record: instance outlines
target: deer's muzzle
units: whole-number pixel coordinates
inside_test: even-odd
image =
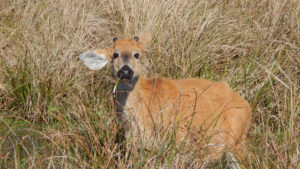
[[[128,65],[124,65],[118,72],[118,74],[117,72],[119,78],[123,81],[129,82],[132,78],[134,72],[133,71]]]

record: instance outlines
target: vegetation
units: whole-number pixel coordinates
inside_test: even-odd
[[[100,71],[88,71],[77,59],[79,54],[90,49],[105,48],[112,45],[112,38],[116,36],[120,38],[132,38],[148,25],[152,25],[153,39],[144,56],[149,58],[149,74],[178,79],[182,78],[197,77],[226,82],[250,103],[253,111],[253,125],[249,133],[248,148],[248,159],[242,162],[244,168],[296,168],[300,166],[300,108],[299,104],[300,62],[300,2],[296,0],[243,0],[188,0],[176,0],[172,1],[146,0],[137,1],[133,0],[83,0],[0,0],[0,158],[0,168],[158,168],[200,168],[200,159],[193,153],[185,153],[185,147],[177,146],[172,139],[167,139],[147,150],[129,140],[123,140],[121,129],[116,120],[113,109],[112,92],[113,82],[110,77],[110,67]],[[222,167],[220,163],[212,168]]]

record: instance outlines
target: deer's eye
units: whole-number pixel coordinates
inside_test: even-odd
[[[113,59],[115,59],[119,57],[119,53],[113,53]]]
[[[134,56],[137,60],[139,57],[139,53],[135,53]]]

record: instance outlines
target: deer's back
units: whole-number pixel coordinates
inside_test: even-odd
[[[131,109],[131,114],[138,122],[139,128],[150,131],[154,128],[167,128],[170,126],[178,128],[176,137],[179,142],[184,136],[188,136],[189,140],[202,140],[206,142],[205,140],[210,139],[210,142],[221,144],[228,142],[230,144],[236,144],[244,138],[250,125],[251,117],[250,107],[246,101],[231,89],[223,82],[220,83],[202,79],[193,79],[175,80],[160,78],[149,79],[145,78],[138,81],[135,91],[129,98]]]

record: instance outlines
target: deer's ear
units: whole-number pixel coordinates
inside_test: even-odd
[[[133,39],[138,39],[138,40],[141,44],[142,49],[143,48],[146,48],[151,40],[152,39],[152,35],[151,30],[145,30],[138,35],[140,36],[137,36]]]
[[[79,58],[83,63],[83,64],[89,68],[89,69],[94,70],[102,69],[109,61],[108,57],[110,57],[106,55],[110,54],[107,52],[110,50],[104,50],[100,49],[100,50],[89,51],[82,53],[79,57]]]

